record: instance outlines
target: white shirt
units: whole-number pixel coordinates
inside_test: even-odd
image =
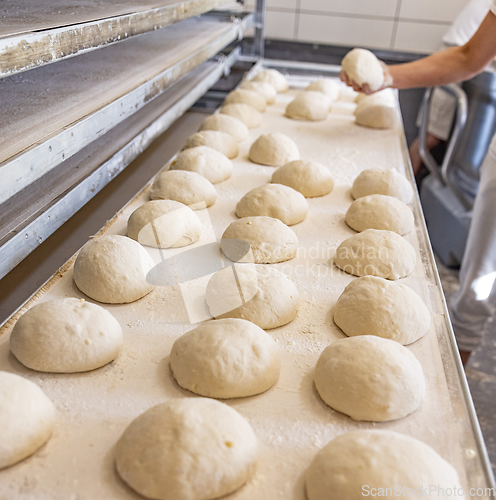
[[[496,0],[471,0],[459,14],[451,26],[442,38],[443,43],[453,46],[460,46],[465,44],[476,32],[483,20],[490,10],[496,15]]]

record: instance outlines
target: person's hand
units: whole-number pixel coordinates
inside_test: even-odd
[[[348,77],[347,73],[341,70],[340,75],[340,79],[347,85],[351,87],[356,91],[369,95],[389,87],[393,87],[393,79],[390,71],[387,65],[381,61],[379,61],[383,69],[384,76],[384,80],[383,84],[380,88],[375,90],[371,90],[369,84],[367,83],[360,85],[356,82]]]

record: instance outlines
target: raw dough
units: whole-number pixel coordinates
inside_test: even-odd
[[[250,191],[240,200],[236,206],[236,215],[241,218],[252,216],[264,216],[273,217],[278,219],[288,226],[296,224],[304,220],[308,212],[308,204],[303,195],[297,191],[287,186],[280,184],[268,184],[254,189]]]
[[[148,498],[163,500],[202,500],[218,498],[234,491],[247,482],[253,475],[257,458],[257,439],[249,423],[235,410],[223,403],[205,398],[176,398],[155,406],[136,418],[126,429],[115,447],[115,461],[117,470],[122,479],[137,492]]]
[[[372,275],[394,280],[408,276],[414,269],[416,262],[416,252],[410,243],[396,233],[391,231],[368,229],[343,241],[337,249],[334,259],[336,265],[344,271],[357,276]]]
[[[248,104],[240,103],[234,103],[225,105],[220,109],[220,113],[232,116],[240,120],[250,129],[260,127],[263,121],[262,114],[253,107]]]
[[[206,291],[206,299],[211,315],[216,318],[241,318],[252,322],[264,329],[271,329],[290,323],[296,316],[299,303],[299,294],[297,289],[290,278],[270,266],[253,264],[234,264],[215,273],[208,283]]]
[[[340,90],[339,85],[336,81],[330,79],[322,78],[317,80],[316,80],[308,85],[305,90],[308,91],[315,91],[324,93],[331,101],[335,101],[339,99],[340,94]]]
[[[83,246],[76,259],[74,266],[73,278],[78,288],[85,294],[95,300],[105,303],[128,303],[138,300],[152,291],[154,287],[146,281],[146,277],[155,264],[146,250],[138,243],[130,238],[118,235],[110,235],[96,238],[91,240]]]
[[[313,91],[306,91],[297,95],[294,100],[289,103],[286,108],[285,114],[288,118],[312,121],[321,121],[327,118],[331,102],[327,96],[321,92]]]
[[[117,320],[104,308],[81,299],[67,298],[39,303],[23,314],[12,330],[10,341],[11,351],[22,364],[31,369],[43,372],[62,373],[75,373],[97,369],[114,360],[120,353],[123,341],[122,330]]]
[[[266,391],[278,381],[281,365],[280,351],[275,341],[257,325],[243,319],[222,319],[207,322],[181,336],[174,342],[170,356],[170,365],[174,377],[180,386],[202,396],[225,399],[252,396]]]
[[[377,91],[384,85],[384,72],[381,64],[375,55],[367,49],[355,48],[346,54],[342,61],[342,70],[347,74],[350,79],[354,81],[359,85],[368,84],[372,91]]]
[[[257,216],[243,218],[230,224],[222,236],[221,243],[221,248],[226,257],[235,262],[244,262],[262,264],[278,263],[292,259],[297,253],[298,238],[291,229],[278,219],[264,216]]]
[[[235,158],[238,155],[239,151],[238,145],[235,139],[228,133],[216,130],[205,130],[191,135],[188,139],[183,149],[187,149],[199,146],[207,146],[218,151],[231,159]]]
[[[397,113],[394,105],[389,105],[378,103],[364,99],[357,106],[354,112],[356,124],[375,129],[389,129],[394,127],[397,122]]]
[[[201,175],[195,172],[184,171],[180,170],[169,170],[159,174],[151,186],[150,195],[150,199],[164,199],[177,201],[189,206],[193,209],[202,209],[210,206],[216,201],[217,193],[211,182]]]
[[[253,90],[243,89],[236,89],[229,93],[226,97],[224,101],[225,104],[242,103],[250,105],[260,112],[264,112],[266,110],[267,102],[263,95]]]
[[[199,130],[201,131],[206,130],[216,130],[228,133],[230,135],[238,142],[245,141],[248,137],[248,129],[242,121],[232,116],[219,113],[215,113],[204,120]]]
[[[252,80],[255,82],[259,81],[263,82],[267,82],[271,84],[275,89],[279,93],[285,92],[289,90],[288,82],[285,76],[280,72],[274,69],[266,69],[257,74]]]
[[[128,221],[128,236],[143,245],[158,248],[175,248],[189,245],[197,241],[201,237],[202,226],[198,217],[190,208],[179,202],[170,200],[156,200],[144,203],[131,214]]]
[[[36,384],[20,376],[8,372],[0,371],[0,469],[10,466],[24,459],[32,454],[46,442],[52,434],[55,425],[56,411],[52,402]]]
[[[413,190],[410,184],[406,178],[394,169],[387,170],[375,169],[366,169],[358,175],[353,184],[351,191],[352,196],[354,199],[373,194],[381,194],[395,197],[404,203],[409,204],[413,196]]]
[[[425,381],[422,368],[418,360],[407,348],[392,340],[369,335],[342,339],[334,342],[324,349],[316,364],[314,381],[318,392],[325,403],[335,410],[345,414],[358,421],[384,422],[401,418],[407,416],[418,408],[425,395]]]
[[[346,214],[345,220],[348,225],[353,229],[360,232],[366,229],[377,229],[394,231],[400,235],[404,235],[412,231],[414,227],[414,219],[412,211],[407,205],[394,197],[385,195],[375,194],[362,197],[354,201],[349,208]]]
[[[394,340],[404,345],[413,343],[427,333],[430,327],[431,319],[429,311],[420,297],[411,289],[403,284],[372,276],[366,276],[354,280],[347,286],[337,301],[334,310],[334,320],[336,324],[347,336],[372,335]]]
[[[252,162],[264,165],[273,166],[280,166],[291,161],[299,159],[300,156],[298,148],[292,139],[281,133],[271,133],[261,135],[252,144],[249,151],[249,158]]]
[[[428,445],[414,438],[388,430],[359,430],[343,434],[334,439],[317,453],[306,474],[306,489],[308,500],[363,500],[368,494],[372,498],[382,497],[371,494],[373,489],[383,488],[382,496],[386,497],[385,488],[392,488],[388,491],[387,498],[411,499],[416,497],[412,492],[420,492],[431,485],[451,494],[437,495],[437,491],[430,497],[442,500],[465,499],[463,495],[453,493],[453,488],[462,491],[457,471]],[[396,484],[401,489],[394,493]]]
[[[198,146],[180,152],[171,164],[170,170],[179,170],[192,171],[201,175],[207,179],[213,184],[221,182],[231,177],[233,169],[232,161],[227,156],[212,148],[205,146]]]
[[[277,93],[275,89],[271,84],[267,82],[257,81],[247,81],[242,84],[241,88],[255,91],[263,95],[266,100],[267,104],[272,104],[276,101]]]
[[[331,192],[334,186],[334,181],[328,169],[324,166],[315,162],[300,160],[295,160],[284,165],[276,170],[273,175],[271,182],[288,186],[298,191],[307,198],[323,196]]]
[[[393,93],[392,89],[387,88],[370,95],[364,93],[358,92],[355,101],[358,104],[364,101],[369,103],[389,105],[390,106],[394,106],[396,102],[395,94]]]

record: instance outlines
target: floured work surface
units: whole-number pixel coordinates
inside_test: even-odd
[[[304,473],[317,451],[335,437],[345,432],[358,429],[387,429],[410,435],[427,443],[457,468],[464,489],[488,486],[462,394],[448,338],[444,306],[439,298],[417,199],[411,203],[416,219],[416,230],[405,237],[417,251],[417,264],[413,274],[402,280],[421,296],[433,314],[431,329],[426,336],[408,347],[422,363],[427,383],[427,394],[420,408],[407,418],[387,423],[358,423],[326,406],[319,397],[313,385],[314,367],[321,352],[329,343],[345,337],[332,321],[334,304],[346,285],[355,278],[332,265],[334,250],[342,241],[355,233],[344,222],[345,213],[352,202],[350,187],[357,175],[365,168],[396,168],[404,174],[407,167],[406,152],[402,127],[387,131],[362,128],[352,122],[353,103],[339,102],[325,122],[295,122],[283,116],[285,107],[297,91],[279,95],[276,104],[268,107],[262,127],[250,131],[250,139],[241,143],[232,178],[217,185],[218,200],[208,211],[197,212],[205,227],[199,243],[181,249],[151,252],[157,261],[219,240],[226,227],[235,220],[234,207],[248,190],[269,182],[275,168],[252,164],[247,158],[248,147],[261,133],[282,132],[295,139],[303,159],[318,161],[329,167],[336,182],[332,194],[309,200],[309,214],[303,222],[292,227],[299,239],[299,251],[296,259],[273,266],[291,277],[299,288],[301,303],[297,318],[289,325],[268,331],[282,349],[283,364],[279,382],[265,394],[226,402],[249,420],[259,440],[260,454],[256,475],[248,484],[227,498],[253,500],[304,500]],[[209,276],[196,278],[180,285],[159,287],[143,299],[129,305],[103,305],[118,319],[124,330],[124,349],[119,359],[102,368],[85,374],[63,375],[40,374],[26,369],[9,353],[9,333],[15,317],[2,329],[0,340],[0,369],[17,373],[39,384],[59,409],[58,424],[52,439],[29,459],[0,472],[0,499],[122,499],[141,498],[127,487],[116,474],[113,464],[114,445],[129,422],[148,408],[172,397],[194,397],[176,384],[169,369],[169,355],[173,341],[192,328],[189,317],[201,319],[206,310],[202,293]],[[28,305],[60,297],[86,297],[73,285],[71,261]],[[104,231],[108,234],[126,234],[126,222],[130,213],[148,199],[148,188],[128,205]],[[198,265],[187,270],[198,274]]]

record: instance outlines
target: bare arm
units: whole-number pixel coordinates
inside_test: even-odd
[[[496,15],[489,12],[472,38],[463,46],[450,48],[414,62],[389,66],[385,66],[385,84],[383,88],[388,87],[401,89],[419,87],[430,87],[469,79],[482,71],[496,56]],[[355,89],[367,93],[372,93],[366,84],[362,87],[342,77],[344,81]]]

